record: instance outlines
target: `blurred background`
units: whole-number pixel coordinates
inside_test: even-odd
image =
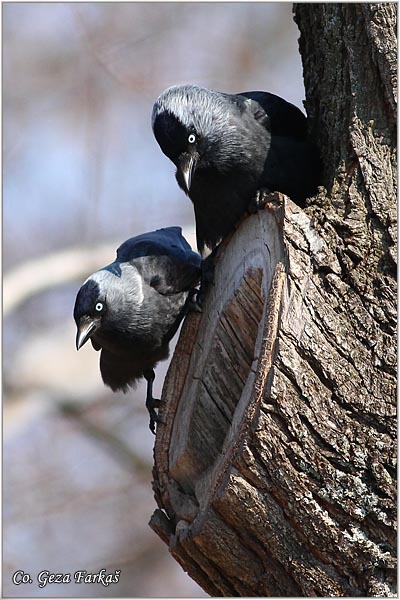
[[[181,224],[189,241],[195,247],[192,205],[175,183],[173,164],[162,154],[153,137],[150,122],[153,102],[166,86],[182,83],[195,83],[223,91],[269,90],[302,107],[304,89],[291,3],[3,3],[3,265],[4,269],[3,376],[4,401],[3,424],[3,597],[181,597],[206,595],[170,556],[166,547],[147,525],[155,506],[151,485],[154,437],[148,428],[148,415],[144,405],[145,385],[127,394],[114,394],[103,386],[98,369],[98,355],[88,343],[78,354],[75,349],[75,329],[72,313],[76,292],[87,275],[113,260],[116,247],[130,236],[164,226]],[[35,575],[45,568],[53,573],[96,572],[121,570],[120,582],[107,588],[100,585],[52,585],[39,589]],[[33,584],[12,585],[12,574],[19,569],[31,575]],[[157,368],[155,392],[159,396],[168,363]]]

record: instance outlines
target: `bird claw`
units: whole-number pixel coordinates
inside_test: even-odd
[[[255,195],[251,200],[248,207],[248,211],[252,214],[256,213],[264,208],[268,200],[268,196],[272,193],[268,188],[262,188],[257,191]]]
[[[154,409],[154,408],[150,409],[148,406],[149,415],[150,413],[150,418],[149,427],[152,433],[155,435],[155,425],[157,422],[157,426],[165,423],[159,416]],[[160,400],[156,400],[157,403]]]
[[[159,425],[164,423],[154,408],[158,408],[166,401],[158,399],[151,397],[146,398],[146,407],[148,411],[150,416],[150,420],[149,427],[153,434],[155,434],[155,424]]]
[[[214,275],[215,267],[213,261],[215,255],[212,254],[202,261],[201,272],[201,280],[199,289],[196,288],[191,290],[188,302],[188,309],[193,312],[197,312],[202,313],[205,299],[207,291],[210,285],[214,285]]]
[[[200,287],[201,288],[197,291],[195,303],[193,307],[194,311],[202,313],[206,297],[206,296],[210,283],[205,280],[204,281],[202,280]]]
[[[214,261],[216,253],[216,248],[207,258],[202,260],[201,267],[201,280],[199,289],[192,290],[192,294],[188,303],[189,309],[195,312],[203,312],[203,308],[205,299],[209,286],[215,284],[215,268]]]
[[[195,312],[202,313],[202,304],[199,300],[199,296],[197,295],[196,294],[196,298],[188,302],[188,308],[190,312]]]
[[[153,417],[151,416],[150,418],[149,427],[154,436],[155,434],[155,423],[158,422],[157,419],[157,417]]]
[[[200,303],[199,300],[200,289],[195,288],[191,290],[190,289],[190,293],[188,301],[188,310],[191,312],[202,312],[202,308]]]

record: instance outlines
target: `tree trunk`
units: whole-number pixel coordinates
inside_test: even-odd
[[[299,29],[311,133],[322,149],[325,185],[304,212],[281,194],[272,195],[266,209],[243,220],[234,234],[221,245],[214,283],[202,314],[190,314],[184,324],[164,386],[161,414],[164,424],[158,428],[155,449],[154,487],[158,508],[150,523],[186,571],[212,596],[395,596],[396,510],[396,347],[395,252],[396,182],[396,4],[298,4],[295,9]]]

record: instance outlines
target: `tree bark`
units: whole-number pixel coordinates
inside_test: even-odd
[[[325,185],[304,212],[281,194],[272,195],[266,209],[243,220],[234,234],[221,245],[214,283],[202,314],[190,314],[184,324],[163,389],[162,425],[158,428],[155,447],[154,490],[159,507],[150,523],[186,571],[212,596],[396,596],[396,550],[396,337],[395,237],[396,227],[396,6],[392,4],[298,4],[295,9],[304,68],[307,107],[312,135],[322,150]]]

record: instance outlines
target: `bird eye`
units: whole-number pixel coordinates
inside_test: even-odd
[[[191,144],[193,144],[196,140],[196,136],[194,134],[190,134],[188,138],[188,142]]]
[[[104,306],[103,303],[99,302],[98,302],[95,307],[95,309],[97,312],[101,312],[102,311]]]

